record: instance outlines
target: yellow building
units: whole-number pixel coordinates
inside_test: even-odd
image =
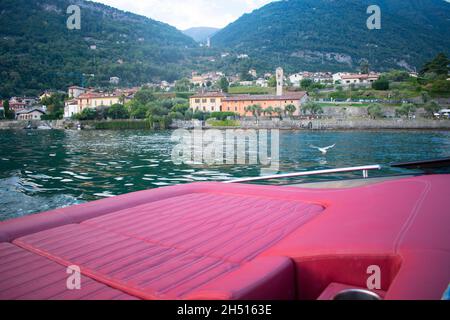
[[[212,113],[213,112],[218,112],[222,111],[222,100],[228,96],[227,94],[220,92],[206,92],[204,93],[200,93],[190,97],[190,107],[193,112],[197,111],[208,112]]]
[[[80,112],[87,108],[94,109],[98,107],[109,107],[115,104],[121,103],[121,96],[113,94],[108,94],[89,92],[84,94],[83,94],[78,97],[78,104]]]

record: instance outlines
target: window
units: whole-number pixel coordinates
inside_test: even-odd
[[[202,102],[205,103],[207,102],[207,99],[202,99]]]
[[[200,99],[195,99],[195,103],[200,103]]]
[[[211,104],[212,103],[215,103],[216,101],[216,99],[210,99]]]
[[[214,111],[216,109],[213,107],[211,107],[211,110]]]

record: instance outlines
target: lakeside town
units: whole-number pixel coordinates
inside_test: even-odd
[[[198,73],[193,71],[190,78],[184,78],[172,83],[165,81],[150,83],[131,88],[121,88],[119,77],[111,77],[109,88],[87,88],[80,86],[70,86],[67,91],[47,90],[38,97],[14,97],[0,102],[0,118],[12,121],[67,120],[81,121],[92,120],[102,121],[111,120],[139,120],[148,119],[153,123],[159,124],[159,128],[166,128],[171,123],[178,120],[189,121],[194,120],[207,121],[214,126],[239,126],[235,120],[250,118],[288,119],[365,118],[369,119],[404,118],[408,119],[425,118],[437,120],[450,119],[450,101],[447,89],[450,82],[447,63],[445,74],[440,70],[424,70],[420,73],[395,70],[384,73],[369,71],[368,66],[362,66],[360,72],[299,72],[286,75],[281,67],[276,69],[274,73],[259,73],[254,69],[248,70],[248,74],[227,76],[221,72]],[[449,61],[445,55],[439,54],[429,65],[442,65],[442,60]]]

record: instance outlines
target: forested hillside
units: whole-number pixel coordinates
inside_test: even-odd
[[[188,71],[185,65],[190,64],[198,46],[194,41],[175,28],[163,23],[96,3],[78,0],[0,0],[0,96],[10,96],[16,94],[30,93],[49,88],[62,89],[71,84],[82,85],[82,73],[96,76],[85,76],[85,84],[101,86],[107,84],[111,76],[120,77],[123,85],[134,85],[160,79],[172,81]],[[70,4],[78,4],[81,9],[81,30],[68,30],[66,22],[69,15],[65,12]]]
[[[276,65],[284,65],[288,71],[309,70],[339,70],[351,68],[357,69],[363,59],[368,59],[373,69],[384,70],[391,68],[417,68],[440,52],[450,53],[450,4],[442,0],[289,0],[275,2],[242,17],[217,33],[212,40],[213,46],[233,49],[250,55],[254,66],[271,71]],[[367,7],[374,4],[381,6],[381,30],[369,30],[365,24],[368,18]]]

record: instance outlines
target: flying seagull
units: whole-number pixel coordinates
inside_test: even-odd
[[[327,154],[328,150],[329,150],[335,147],[337,145],[336,144],[326,147],[323,148],[314,146],[312,145],[310,146],[311,148],[319,150],[323,155]]]

